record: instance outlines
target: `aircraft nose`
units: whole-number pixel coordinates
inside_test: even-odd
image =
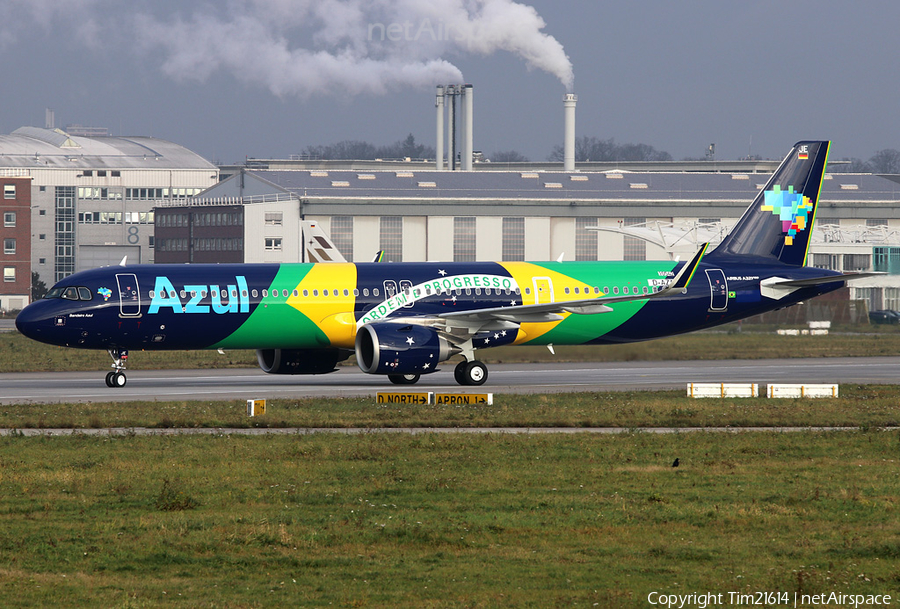
[[[39,301],[26,306],[17,316],[15,322],[16,328],[20,333],[29,338],[40,341],[47,328],[52,327],[53,319],[48,319],[41,302]]]

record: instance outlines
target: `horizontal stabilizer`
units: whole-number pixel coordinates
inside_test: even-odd
[[[795,280],[784,280],[769,284],[775,286],[794,287],[798,288],[837,282],[842,281],[849,281],[867,277],[885,275],[883,272],[852,272],[835,275],[831,275]]]
[[[771,277],[760,281],[760,290],[762,295],[770,299],[779,300],[802,288],[832,283],[844,282],[862,278],[885,274],[878,272],[852,272],[831,274],[808,278],[798,279],[790,279],[779,277]]]

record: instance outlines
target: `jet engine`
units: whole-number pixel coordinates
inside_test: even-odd
[[[256,351],[259,366],[264,372],[272,374],[321,374],[333,372],[337,363],[346,359],[351,355],[352,351],[344,349],[261,349]]]
[[[438,363],[445,360],[459,351],[433,329],[424,326],[384,322],[364,325],[357,332],[355,343],[357,362],[360,369],[366,373],[395,375],[410,374],[426,374],[434,371]]]

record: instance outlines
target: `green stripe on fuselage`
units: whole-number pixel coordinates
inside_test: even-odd
[[[643,287],[652,288],[652,282],[659,284],[672,278],[676,263],[664,261],[637,261],[633,262],[598,262],[534,263],[554,273],[563,274],[579,283],[598,287],[602,290],[609,288],[608,296],[622,295],[626,287],[631,293],[636,286],[642,293]],[[647,304],[646,299],[613,304],[610,312],[589,315],[570,314],[551,330],[531,340],[526,340],[524,344],[582,344],[604,337],[632,318]],[[564,285],[558,285],[554,281],[555,301],[562,301],[577,298],[574,294],[564,294]],[[613,290],[618,286],[618,294]]]
[[[295,308],[287,304],[287,298],[283,297],[283,290],[288,290],[289,295],[297,287],[312,268],[312,264],[282,264],[270,287],[269,294],[262,299],[248,319],[235,332],[210,348],[246,348],[253,349],[280,348],[288,345],[292,348],[318,348],[330,346],[330,342],[325,334],[312,320]]]

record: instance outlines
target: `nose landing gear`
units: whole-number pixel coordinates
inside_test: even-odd
[[[128,356],[128,350],[111,349],[107,350],[113,361],[112,367],[116,369],[109,372],[106,376],[106,385],[111,388],[118,387],[125,387],[127,379],[124,373]]]

